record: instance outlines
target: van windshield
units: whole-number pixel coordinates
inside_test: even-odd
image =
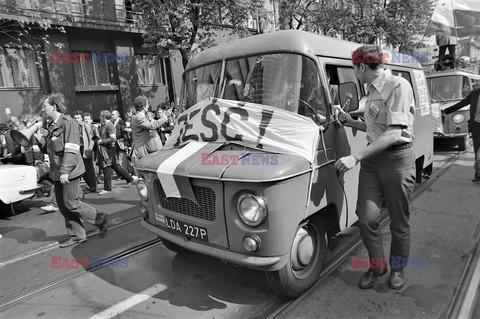
[[[453,76],[446,76],[431,78],[428,79],[428,84],[431,94],[432,102],[444,101],[453,100],[458,100],[466,97],[471,90],[469,81],[468,77],[459,75],[455,75]]]
[[[186,72],[184,86],[183,108],[187,108],[208,97],[220,97],[226,99],[268,105],[310,117],[318,123],[326,119],[326,102],[317,67],[314,61],[298,54],[278,53],[241,58],[226,61],[223,79],[220,86],[221,63],[214,64],[202,67]]]

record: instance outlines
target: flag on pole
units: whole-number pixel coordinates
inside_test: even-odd
[[[462,37],[480,36],[480,0],[439,0],[434,11],[429,25],[425,33],[426,36],[435,35],[442,35]]]

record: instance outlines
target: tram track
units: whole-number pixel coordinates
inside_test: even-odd
[[[362,244],[361,238],[357,227],[353,227],[335,244],[341,247],[330,251],[330,255],[327,255],[327,262],[318,279],[312,287],[299,297],[295,299],[291,299],[277,295],[268,305],[262,307],[256,315],[250,318],[256,319],[271,318],[276,318],[302,302],[308,295],[325,282],[330,275]],[[108,266],[119,261],[120,259],[136,255],[160,244],[161,239],[155,239],[135,246],[120,252],[108,258],[108,262],[104,263],[99,267],[93,267],[90,265],[86,268],[79,268],[49,283],[42,286],[25,292],[0,304],[0,310],[31,297],[56,287],[68,281],[96,271]],[[441,175],[448,169],[463,152],[460,152],[446,159],[444,165],[433,171],[431,177],[415,187],[413,199],[417,197],[423,192]],[[382,228],[388,225],[388,217],[381,221]]]
[[[161,244],[161,239],[154,239],[118,253],[106,259],[106,262],[102,262],[100,266],[92,267],[91,263],[87,268],[79,268],[57,279],[52,282],[26,292],[19,296],[15,297],[0,304],[0,311],[4,308],[30,297],[48,290],[58,286],[72,279],[77,278],[86,274],[94,272],[115,263],[124,258],[130,257],[140,253],[157,245]]]
[[[348,242],[342,244],[345,248],[332,256],[327,262],[318,279],[312,287],[311,287],[300,296],[294,299],[288,299],[284,297],[277,298],[263,311],[251,319],[272,319],[277,317],[298,305],[309,296],[309,294],[324,282],[345,260],[349,256],[362,244],[360,233],[358,228],[354,228],[354,235],[350,238]],[[467,152],[467,149],[452,156],[446,161],[444,165],[433,171],[429,178],[416,186],[413,194],[412,195],[412,201],[430,187],[438,177],[451,167],[455,161],[461,155]],[[389,222],[388,216],[386,213],[381,222],[381,228],[387,226]],[[387,212],[384,208],[382,212]]]

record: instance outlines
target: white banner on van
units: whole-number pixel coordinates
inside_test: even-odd
[[[264,105],[220,99],[208,98],[198,103],[179,115],[174,129],[164,148],[180,147],[191,141],[216,142],[230,142],[252,148],[275,153],[299,155],[305,158],[313,164],[319,136],[319,127],[309,118],[284,110]]]
[[[251,148],[274,153],[299,155],[313,164],[319,138],[319,127],[310,119],[288,111],[264,105],[212,98],[208,98],[198,103],[179,115],[174,129],[163,149],[182,148],[179,152],[175,153],[159,167],[158,176],[167,197],[180,197],[189,198],[194,193],[189,190],[188,175],[188,167],[181,164],[187,157],[196,156],[205,147],[209,145],[218,147],[225,143],[234,143]]]

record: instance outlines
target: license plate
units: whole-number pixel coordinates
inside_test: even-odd
[[[187,237],[196,239],[200,241],[207,242],[208,244],[208,236],[206,228],[195,226],[190,224],[175,220],[166,216],[165,217],[165,221],[168,228]]]

